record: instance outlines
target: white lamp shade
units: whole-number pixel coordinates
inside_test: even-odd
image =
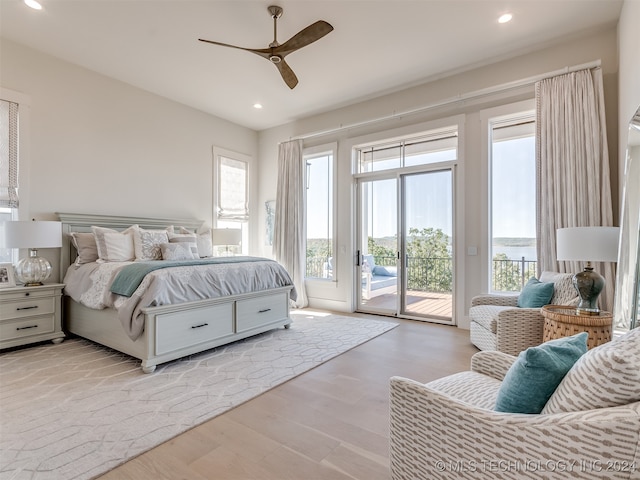
[[[51,221],[5,221],[0,227],[0,248],[29,248],[33,249],[44,248],[58,248],[62,246],[62,233],[61,222]]]
[[[619,239],[619,227],[574,227],[572,228],[562,228],[557,230],[557,260],[570,261],[617,262]]]
[[[242,231],[239,229],[219,228],[212,230],[212,241],[213,245],[223,245],[227,246],[232,245],[239,245],[241,240],[242,235]]]

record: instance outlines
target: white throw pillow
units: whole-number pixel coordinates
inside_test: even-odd
[[[99,257],[98,262],[112,262],[133,261],[135,257],[133,234],[137,225],[134,225],[121,232],[108,228],[93,226],[91,227],[95,237]]]
[[[637,328],[612,341],[601,345],[590,350],[581,357],[563,379],[543,409],[541,414],[590,410],[598,408],[612,407],[640,401],[640,328]]]

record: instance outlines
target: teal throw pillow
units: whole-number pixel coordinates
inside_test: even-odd
[[[529,348],[521,352],[506,374],[498,392],[495,410],[501,412],[539,414],[564,377],[574,364],[587,350],[588,332],[582,332],[575,335],[548,341],[538,346]]]
[[[552,297],[554,292],[554,283],[543,283],[535,278],[531,278],[525,286],[518,297],[517,306],[521,308],[539,308],[550,303]]]

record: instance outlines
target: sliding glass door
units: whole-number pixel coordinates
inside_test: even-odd
[[[400,215],[402,236],[401,241],[401,265],[403,282],[400,300],[400,316],[421,319],[431,319],[447,322],[452,321],[453,295],[453,174],[452,169],[446,169],[400,176],[402,197],[401,195]]]
[[[449,323],[453,320],[453,169],[447,168],[358,180],[358,241],[357,272],[358,310],[373,313]]]
[[[399,285],[398,270],[398,236],[397,180],[394,175],[392,178],[382,178],[360,181],[358,185],[359,197],[359,216],[357,268],[356,278],[358,295],[358,310],[393,315],[397,314],[397,297]]]

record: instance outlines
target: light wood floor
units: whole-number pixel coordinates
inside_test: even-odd
[[[212,480],[216,479],[233,480],[376,480],[388,479],[388,386],[391,375],[403,376],[423,382],[468,369],[471,355],[478,350],[470,344],[468,331],[453,327],[406,320],[388,319],[400,323],[398,327],[323,364],[147,452],[102,476],[100,480]],[[385,318],[361,314],[360,317]]]

